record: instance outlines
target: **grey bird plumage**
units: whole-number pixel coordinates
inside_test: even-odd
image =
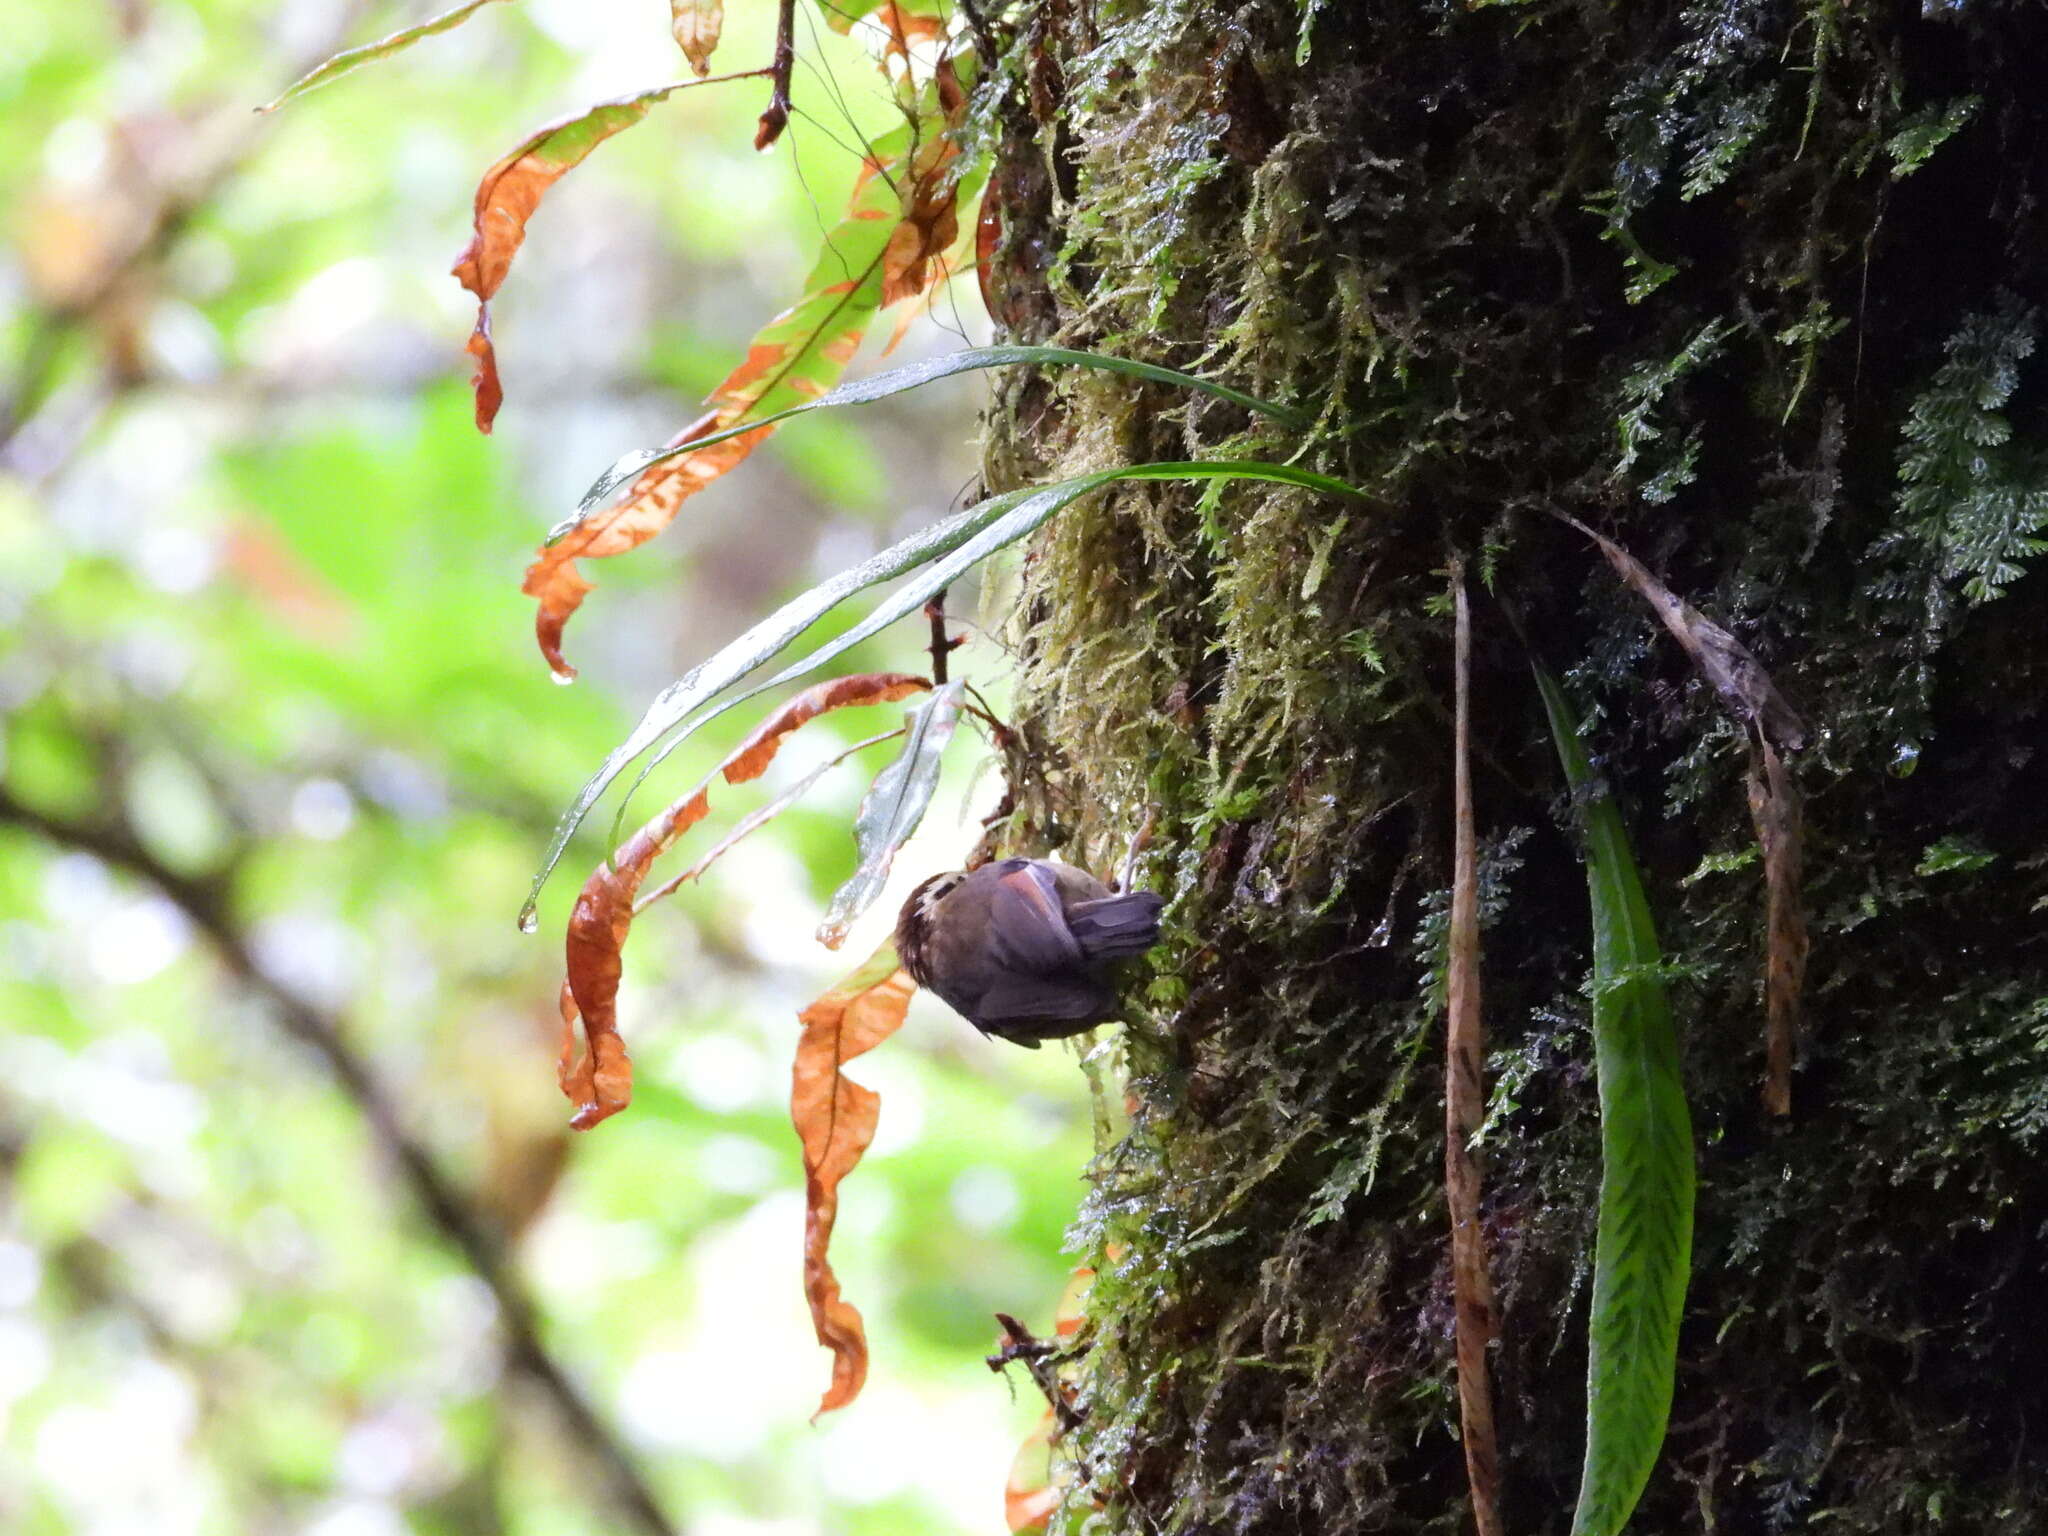
[[[1157,942],[1163,897],[1151,892],[1116,893],[1084,870],[1047,861],[1015,858],[933,877],[914,890],[898,916],[898,954],[912,977],[983,1031],[1035,1050],[1043,1040],[1073,1035],[1115,1016],[1118,997],[1105,972],[1112,961],[1144,952]]]

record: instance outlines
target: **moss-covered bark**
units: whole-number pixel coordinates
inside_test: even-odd
[[[1439,954],[1451,836],[1447,556],[1487,572],[1475,676],[1495,1106],[1486,1217],[1504,1313],[1496,1361],[1510,1530],[1563,1531],[1577,1486],[1597,1125],[1587,1032],[1585,887],[1511,606],[1585,711],[1600,765],[1625,804],[1672,964],[1700,1152],[1699,1232],[1671,1436],[1635,1530],[2008,1531],[2048,1522],[2048,1177],[2048,813],[2040,708],[2048,678],[2048,590],[2029,541],[2048,519],[2048,360],[2031,357],[2048,296],[2048,10],[1993,0],[1912,9],[1809,4],[1403,6],[1306,0],[1036,0],[1005,17],[993,301],[1011,331],[1201,369],[1318,413],[1294,440],[1228,407],[1099,377],[1012,380],[991,423],[990,475],[1001,484],[1131,459],[1292,453],[1371,490],[1369,505],[1245,485],[1211,495],[1140,486],[1063,515],[1027,564],[1025,720],[1045,771],[1015,832],[1103,866],[1154,816],[1146,878],[1174,900],[1127,1050],[1134,1125],[1099,1161],[1083,1229],[1102,1265],[1084,1374],[1089,1421],[1073,1442],[1101,1531],[1456,1531],[1464,1520],[1442,1205]],[[1573,512],[1626,546],[1755,649],[1819,734],[1800,759],[1813,956],[1791,1123],[1761,1111],[1763,891],[1743,789],[1745,742],[1645,611],[1551,508]]]

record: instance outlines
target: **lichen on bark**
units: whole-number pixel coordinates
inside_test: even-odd
[[[1586,1008],[1587,914],[1569,820],[1513,618],[1567,679],[1635,837],[1672,966],[1702,1160],[1695,1262],[1670,1436],[1639,1530],[2018,1530],[2048,1514],[2048,1383],[2034,1322],[2047,1255],[2048,1007],[2040,935],[2048,889],[2048,795],[2039,754],[2048,608],[2031,543],[2048,512],[2048,362],[2030,355],[2048,285],[2048,106],[2033,72],[2048,43],[2040,8],[1975,0],[1927,15],[1833,4],[1391,6],[1054,0],[1016,10],[986,107],[998,125],[996,311],[1012,333],[1201,369],[1312,414],[1306,435],[1120,379],[1023,376],[1001,384],[988,431],[993,487],[1125,461],[1204,455],[1296,456],[1371,493],[1351,506],[1276,487],[1126,487],[1062,515],[1026,560],[1020,718],[1043,774],[1023,787],[1015,839],[1109,867],[1150,815],[1144,878],[1173,900],[1123,1048],[1133,1119],[1095,1165],[1077,1239],[1097,1262],[1069,1528],[1137,1532],[1456,1531],[1464,1518],[1441,1204],[1440,951],[1450,845],[1449,631],[1440,568],[1455,553],[1481,572],[1474,745],[1487,872],[1487,1027],[1496,1045],[1486,1215],[1504,1328],[1496,1359],[1508,1528],[1564,1531],[1583,1447],[1584,1316],[1599,1138]],[[1800,762],[1813,957],[1792,1122],[1774,1125],[1759,1104],[1763,908],[1740,735],[1641,606],[1550,509],[1595,525],[1745,640],[1821,733]]]

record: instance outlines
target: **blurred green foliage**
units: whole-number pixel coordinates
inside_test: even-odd
[[[675,1524],[701,1534],[998,1530],[1008,1456],[1039,1411],[982,1369],[994,1309],[1048,1321],[1089,1138],[1086,1092],[1069,1056],[1005,1051],[930,1003],[858,1074],[884,1093],[879,1142],[847,1187],[835,1257],[870,1325],[876,1368],[861,1402],[814,1430],[806,1419],[827,1376],[798,1285],[802,1177],[784,1103],[795,1013],[887,927],[889,899],[834,957],[810,941],[822,900],[852,866],[851,813],[879,749],[644,922],[628,951],[623,1013],[640,1080],[628,1114],[573,1142],[552,1080],[559,939],[574,880],[550,889],[537,939],[511,921],[556,810],[659,686],[772,602],[943,510],[969,476],[970,381],[791,428],[645,551],[604,565],[570,639],[585,681],[556,689],[534,648],[518,574],[537,537],[616,454],[665,437],[795,289],[851,178],[854,136],[888,123],[887,96],[857,46],[800,17],[797,123],[774,157],[750,150],[761,83],[682,93],[554,189],[494,311],[509,401],[492,440],[469,426],[466,298],[447,275],[479,173],[540,121],[684,73],[661,4],[510,3],[259,120],[249,113],[326,50],[375,38],[432,8],[320,3],[0,3],[1,389],[9,405],[0,475],[0,1441],[0,1528],[53,1532],[593,1533],[627,1528],[548,1402],[506,1364],[489,1291],[422,1212],[356,1100],[228,965],[180,895],[218,904],[231,946],[335,1024],[402,1103],[405,1122],[504,1241],[540,1305],[543,1337],[646,1470]],[[869,709],[808,727],[761,784],[717,791],[702,839],[885,717]],[[977,829],[956,815],[979,743],[962,734],[935,815],[897,867],[901,885],[959,860]],[[722,61],[766,58],[774,7],[732,4]],[[673,794],[751,723],[743,710],[660,776]],[[857,652],[861,666],[921,668],[922,625]],[[957,662],[986,687],[1002,658],[979,643]],[[956,345],[957,310],[909,348]]]

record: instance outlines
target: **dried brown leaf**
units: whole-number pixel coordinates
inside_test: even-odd
[[[502,397],[484,308],[505,280],[513,259],[523,243],[527,225],[549,188],[606,140],[643,119],[655,104],[697,80],[655,88],[631,97],[608,101],[543,126],[490,168],[479,182],[474,202],[472,238],[457,257],[451,272],[479,301],[479,320],[467,347],[480,364],[476,378],[478,427],[488,433]]]
[[[932,135],[911,158],[907,198],[902,219],[890,235],[883,257],[881,302],[884,307],[924,293],[944,278],[944,254],[958,238],[958,145],[952,133]]]
[[[504,397],[491,336],[488,302],[480,302],[475,326],[466,344],[466,351],[478,361],[471,381],[474,397],[475,422],[480,432],[490,433]]]
[[[728,783],[739,783],[759,776],[774,758],[784,738],[819,714],[838,708],[895,701],[931,688],[929,680],[912,674],[874,673],[831,679],[800,692],[769,716],[728,757],[720,770]]]
[[[861,751],[885,741],[902,736],[907,728],[899,726],[854,744],[819,766],[766,804],[749,813],[693,864],[652,891],[638,898],[634,908],[636,916],[683,885],[699,879],[715,863],[739,843],[801,799],[827,773]]]
[[[545,659],[558,678],[571,679],[577,674],[560,649],[565,625],[593,585],[581,575],[576,562],[581,558],[611,556],[631,550],[655,536],[672,521],[682,502],[744,459],[772,429],[765,428],[683,457],[653,465],[637,478],[622,501],[602,514],[582,521],[564,537],[541,548],[526,573],[520,590],[537,601],[536,635]],[[669,440],[667,446],[678,446],[726,426],[727,411],[714,410],[704,414]]]
[[[631,1065],[617,1028],[617,996],[622,973],[623,947],[638,909],[635,899],[652,863],[709,812],[708,788],[721,773],[732,784],[760,775],[789,735],[819,714],[838,708],[893,701],[930,686],[924,679],[894,672],[835,678],[808,688],[779,707],[705,779],[654,817],[591,873],[572,908],[565,939],[566,980],[561,998],[564,1030],[558,1080],[576,1108],[571,1126],[584,1131],[626,1107],[631,1097]],[[579,1060],[575,1048],[575,1024],[580,1015],[587,1048]]]
[[[1455,1333],[1463,1443],[1475,1524],[1480,1536],[1500,1536],[1497,1437],[1486,1353],[1499,1328],[1480,1213],[1482,1174],[1469,1142],[1483,1120],[1485,1098],[1476,826],[1469,773],[1470,616],[1462,569],[1454,564],[1455,655],[1454,866],[1448,944],[1445,1174],[1455,1308]]]
[[[610,863],[601,863],[585,883],[572,911],[566,932],[565,1039],[559,1078],[563,1091],[576,1106],[570,1124],[585,1131],[626,1107],[631,1097],[631,1065],[617,1029],[616,1000],[622,972],[622,949],[633,919],[634,898],[653,860],[707,813],[710,806],[702,785],[658,814],[620,848]],[[587,1049],[580,1061],[572,1061],[573,1037],[567,1033],[570,1005],[581,1016]]]
[[[1801,896],[1803,819],[1799,793],[1785,762],[1767,739],[1755,738],[1747,783],[1749,804],[1763,858],[1767,903],[1765,985],[1767,1013],[1766,1066],[1762,1097],[1767,1113],[1782,1117],[1791,1113],[1791,1073],[1809,943]]]
[[[1782,751],[1796,752],[1805,746],[1810,736],[1803,720],[1779,692],[1766,670],[1737,638],[1670,590],[1628,552],[1571,516],[1558,512],[1560,519],[1593,540],[1625,583],[1635,590],[1649,605],[1737,719],[1755,728]]]
[[[839,1184],[864,1156],[878,1125],[879,1094],[845,1077],[844,1064],[882,1042],[901,1025],[915,985],[900,967],[893,944],[885,944],[861,967],[802,1011],[792,1076],[791,1117],[802,1143],[807,1205],[803,1279],[818,1341],[834,1353],[832,1380],[817,1409],[818,1415],[847,1405],[858,1395],[865,1378],[869,1356],[860,1312],[844,1299],[829,1260],[829,1245],[837,1213]]]
[[[799,300],[756,334],[743,361],[709,396],[710,410],[668,441],[673,448],[737,424],[750,415],[768,415],[829,391],[853,357],[880,302],[884,251],[900,205],[891,174],[914,141],[907,127],[879,142],[861,167],[847,216],[831,234]],[[775,428],[765,427],[688,454],[655,462],[636,477],[619,502],[579,519],[566,534],[541,548],[527,571],[521,591],[537,600],[536,635],[547,662],[558,677],[575,677],[560,648],[566,624],[591,588],[576,562],[621,554],[656,536],[673,521],[683,503],[743,461]]]
[[[696,74],[701,78],[709,73],[710,60],[720,41],[724,19],[724,0],[671,0],[672,34]]]
[[[1809,942],[1800,896],[1802,819],[1797,790],[1780,753],[1800,751],[1810,738],[1807,726],[1776,688],[1767,671],[1735,637],[1662,584],[1630,554],[1574,518],[1559,513],[1561,519],[1594,541],[1623,580],[1643,597],[1720,696],[1726,708],[1750,730],[1754,758],[1747,778],[1748,798],[1765,866],[1767,900],[1766,941],[1766,1071],[1762,1097],[1769,1114],[1790,1114],[1790,1074]]]

